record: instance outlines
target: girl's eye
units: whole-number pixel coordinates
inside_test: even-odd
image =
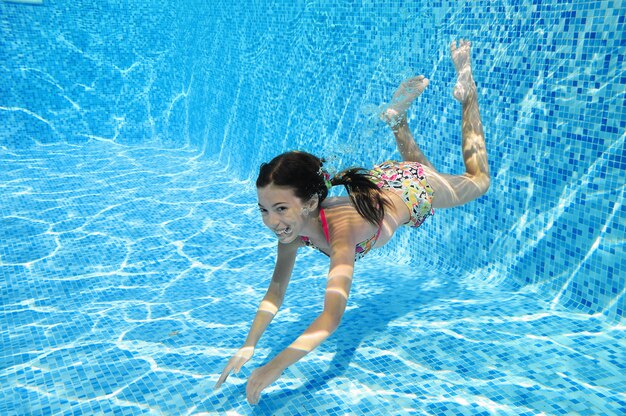
[[[283,212],[287,210],[287,208],[285,207],[278,207],[277,210],[279,212]]]

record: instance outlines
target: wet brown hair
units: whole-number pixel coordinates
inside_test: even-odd
[[[283,186],[293,188],[295,196],[304,201],[308,201],[317,194],[320,204],[328,195],[328,189],[324,175],[323,165],[325,160],[306,152],[296,151],[290,151],[277,156],[268,163],[261,164],[256,183],[257,188],[261,188],[273,183],[277,186]],[[343,185],[346,189],[353,205],[359,214],[365,219],[378,227],[384,218],[385,209],[390,203],[384,198],[381,190],[371,181],[364,168],[351,168],[340,172],[330,180],[331,186]]]

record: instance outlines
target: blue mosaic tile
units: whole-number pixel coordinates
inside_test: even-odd
[[[546,414],[626,414],[624,366],[626,292],[625,219],[626,121],[625,10],[621,1],[403,1],[185,2],[181,3],[45,1],[37,6],[0,1],[0,380],[0,414],[270,414],[274,415],[345,414]],[[285,150],[302,149],[324,156],[333,170],[399,157],[392,136],[377,115],[402,78],[422,73],[432,81],[409,113],[409,123],[421,146],[441,172],[463,172],[459,142],[460,108],[451,95],[455,74],[447,52],[450,40],[469,37],[492,174],[490,193],[465,207],[440,211],[417,231],[402,230],[387,247],[359,264],[348,311],[334,336],[286,372],[253,409],[245,401],[245,383],[251,371],[279,352],[317,316],[323,297],[326,258],[314,252],[301,253],[287,301],[260,343],[256,357],[217,392],[211,389],[226,361],[244,339],[273,267],[273,241],[258,217],[253,182],[258,164]]]

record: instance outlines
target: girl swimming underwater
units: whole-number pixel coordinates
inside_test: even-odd
[[[330,263],[323,311],[305,331],[288,347],[265,365],[253,371],[248,380],[246,389],[247,401],[256,404],[263,389],[278,379],[286,368],[300,359],[326,339],[338,326],[345,309],[352,282],[355,261],[387,243],[401,225],[419,227],[435,208],[448,208],[464,204],[484,194],[489,187],[490,178],[483,130],[478,107],[477,94],[470,63],[470,41],[451,44],[451,55],[458,76],[453,95],[462,105],[462,148],[466,174],[450,175],[438,172],[419,149],[407,125],[406,110],[428,85],[429,81],[422,76],[403,81],[381,116],[392,128],[403,162],[387,161],[370,170],[356,169],[346,170],[331,178],[323,167],[323,160],[304,152],[287,152],[261,166],[257,182],[258,204],[265,225],[275,233],[279,241],[275,268],[268,290],[260,305],[244,344],[228,362],[215,386],[219,388],[231,372],[237,372],[252,357],[255,346],[281,305],[293,270],[297,250],[304,246],[314,247],[330,257]],[[330,186],[344,185],[350,197],[327,198]]]

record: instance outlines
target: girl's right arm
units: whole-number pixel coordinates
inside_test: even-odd
[[[278,243],[277,256],[276,264],[270,285],[259,307],[247,337],[243,345],[228,362],[214,388],[219,388],[231,372],[237,373],[246,362],[252,357],[255,347],[261,336],[275,315],[282,304],[287,287],[294,267],[297,251],[301,244],[300,239],[296,239],[294,242],[287,244]]]

